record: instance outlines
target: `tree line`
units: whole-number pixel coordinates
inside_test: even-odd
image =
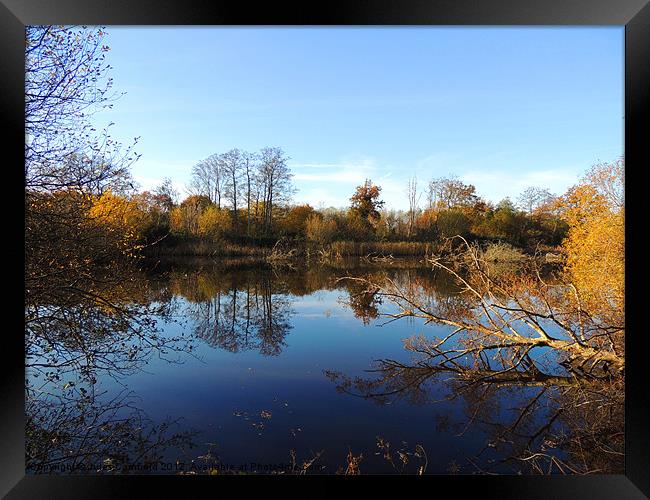
[[[409,210],[397,210],[386,207],[381,197],[382,188],[368,179],[351,193],[349,206],[345,208],[315,208],[310,204],[291,204],[291,196],[295,191],[286,156],[280,147],[266,147],[256,154],[236,149],[212,155],[194,166],[187,196],[181,201],[170,180],[166,180],[154,190],[137,193],[130,197],[146,222],[140,229],[143,240],[149,243],[165,240],[162,245],[172,246],[199,240],[209,244],[237,243],[252,246],[270,246],[280,240],[315,248],[325,248],[338,241],[361,242],[437,242],[458,234],[469,239],[488,241],[502,241],[518,247],[533,248],[538,245],[558,246],[567,235],[568,225],[562,214],[562,197],[553,195],[546,189],[532,187],[525,190],[514,204],[508,197],[497,204],[487,201],[476,192],[476,188],[453,177],[434,178],[428,184],[425,193],[418,192],[416,177],[409,179],[406,193],[409,204]],[[422,194],[427,194],[424,208],[419,205]]]
[[[287,165],[288,159],[282,149],[277,147],[264,147],[258,152],[249,152],[236,149],[232,149],[224,153],[214,154],[194,165],[192,169],[192,180],[189,187],[190,194],[195,197],[191,201],[205,206],[212,205],[218,212],[227,205],[231,211],[231,226],[235,233],[240,231],[249,237],[253,234],[269,235],[272,229],[273,207],[288,202],[293,191],[291,180],[292,175]],[[239,226],[241,215],[245,216],[245,230]]]

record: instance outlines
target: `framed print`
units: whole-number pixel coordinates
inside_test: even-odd
[[[328,3],[310,10],[271,4],[256,8],[238,3],[3,0],[0,6],[2,69],[0,100],[8,147],[6,196],[24,186],[23,198],[7,197],[8,240],[23,242],[22,252],[7,251],[6,268],[24,269],[19,293],[6,293],[11,321],[5,346],[1,459],[2,493],[10,498],[128,497],[136,483],[180,494],[211,481],[312,481],[401,481],[442,481],[464,494],[503,498],[649,498],[648,391],[644,389],[646,339],[640,328],[644,165],[650,81],[650,7],[645,0],[552,2],[506,1]]]

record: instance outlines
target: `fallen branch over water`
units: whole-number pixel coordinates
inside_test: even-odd
[[[470,360],[490,369],[489,357],[509,372],[521,369],[523,363],[532,363],[530,355],[533,349],[547,348],[560,355],[559,362],[575,376],[598,379],[623,376],[625,366],[624,354],[620,351],[624,329],[622,325],[607,325],[583,309],[578,295],[570,283],[547,284],[537,273],[492,276],[489,266],[463,238],[466,249],[462,259],[455,259],[454,264],[446,263],[438,258],[429,258],[429,264],[452,275],[461,287],[461,294],[473,307],[462,311],[438,310],[436,304],[428,304],[416,289],[401,286],[386,276],[380,283],[368,279],[348,276],[340,279],[354,281],[365,286],[366,293],[389,300],[399,308],[398,313],[381,313],[389,320],[384,324],[407,317],[424,319],[426,324],[433,323],[455,328],[446,338],[419,342],[416,350],[439,362],[443,366]]]

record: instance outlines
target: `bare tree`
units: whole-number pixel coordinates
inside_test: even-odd
[[[224,185],[226,178],[223,168],[224,163],[221,155],[214,154],[194,165],[192,169],[192,179],[188,189],[190,195],[202,195],[208,197],[220,210],[221,206],[221,200],[224,189]]]
[[[206,161],[203,160],[192,167],[191,177],[191,181],[188,187],[191,194],[196,195],[203,195],[211,198],[212,192],[212,177]]]
[[[535,187],[527,187],[519,196],[517,200],[521,209],[525,210],[528,214],[532,214],[536,209],[550,202],[555,196],[547,189]]]
[[[261,189],[264,204],[263,217],[263,226],[265,234],[269,235],[272,225],[273,206],[283,201],[288,201],[293,192],[291,181],[292,174],[286,163],[288,159],[280,147],[265,147],[260,152],[258,167],[258,177]]]
[[[118,377],[136,371],[155,350],[160,356],[172,351],[189,350],[188,343],[181,347],[182,339],[163,338],[151,317],[165,315],[167,306],[148,303],[137,283],[133,256],[141,246],[120,225],[122,208],[112,209],[99,213],[94,211],[108,190],[122,194],[133,189],[128,166],[138,157],[130,148],[124,150],[104,131],[98,133],[89,118],[94,112],[111,106],[109,68],[104,59],[108,48],[103,42],[103,28],[52,26],[28,26],[26,30],[25,103],[26,136],[25,157],[25,365],[32,378],[27,377],[25,386],[26,420],[26,464],[28,468],[70,463],[74,466],[109,456],[117,458],[135,452],[134,459],[142,458],[162,442],[151,442],[142,430],[142,419],[125,416],[120,398],[107,402],[106,398],[95,399],[96,375],[102,372]],[[75,382],[62,387],[58,382],[64,377]]]
[[[574,375],[590,379],[622,377],[625,369],[624,348],[624,324],[608,324],[600,317],[591,315],[584,308],[574,285],[556,279],[555,283],[547,283],[536,268],[526,275],[512,274],[495,275],[494,269],[482,259],[479,248],[469,245],[463,238],[457,237],[463,241],[465,250],[448,264],[437,258],[429,260],[434,267],[450,274],[463,289],[462,294],[475,305],[472,310],[452,311],[437,311],[423,303],[417,294],[388,280],[384,283],[377,283],[361,278],[346,278],[367,284],[367,289],[399,306],[400,313],[385,314],[393,320],[405,317],[423,318],[426,322],[450,326],[454,329],[446,338],[426,343],[428,347],[421,347],[442,365],[454,366],[466,359],[480,360],[492,354],[502,366],[490,376],[512,375],[517,370],[525,369],[531,361],[531,352],[547,347],[562,357],[562,365]]]
[[[170,178],[166,176],[163,180],[161,184],[155,188],[154,193],[157,202],[165,212],[170,212],[171,210],[178,202],[179,193],[174,187]]]
[[[224,176],[224,186],[225,188],[224,195],[229,202],[232,210],[233,228],[237,232],[238,224],[238,217],[237,213],[238,207],[238,199],[241,189],[243,169],[244,169],[243,154],[239,149],[233,149],[225,153],[219,155],[219,163],[221,171]]]
[[[503,473],[508,463],[513,473],[551,474],[556,473],[567,474],[622,473],[624,469],[624,389],[622,380],[584,380],[571,375],[546,373],[538,368],[536,363],[526,363],[525,369],[505,373],[488,365],[483,358],[476,361],[477,367],[467,367],[459,363],[442,364],[431,359],[425,342],[406,342],[405,348],[415,354],[413,362],[407,363],[386,359],[376,361],[372,378],[351,377],[341,372],[326,370],[324,375],[337,384],[337,391],[374,401],[382,405],[400,400],[418,405],[462,400],[462,417],[454,413],[437,417],[437,429],[451,429],[460,437],[473,427],[480,429],[486,440],[471,456],[464,457],[469,469],[479,473]],[[509,411],[494,411],[506,404]]]
[[[251,203],[252,189],[254,189],[255,179],[255,163],[257,160],[257,154],[248,152],[244,152],[243,157],[245,180],[246,199],[247,209],[247,236],[251,236]]]
[[[348,304],[356,312],[361,298],[365,310],[386,300],[398,306],[398,312],[375,311],[375,315],[387,318],[385,324],[404,318],[415,318],[446,327],[439,336],[422,335],[404,340],[404,347],[415,355],[409,363],[385,358],[376,361],[372,377],[348,376],[341,372],[326,370],[325,375],[335,382],[339,391],[383,404],[398,400],[419,404],[463,399],[467,415],[464,422],[451,423],[452,417],[441,423],[462,435],[472,426],[479,426],[488,439],[474,457],[466,457],[470,467],[484,474],[492,467],[512,463],[516,472],[528,467],[531,473],[619,473],[623,468],[625,448],[623,426],[625,392],[624,326],[612,323],[585,310],[574,287],[559,276],[543,277],[534,262],[529,260],[527,272],[499,272],[483,258],[479,249],[465,243],[465,249],[444,262],[437,259],[430,260],[436,270],[452,278],[459,289],[451,291],[450,300],[444,300],[439,293],[429,296],[425,284],[377,273],[370,276],[347,276],[341,280],[357,287]],[[509,412],[494,411],[506,402]]]
[[[219,210],[221,207],[221,199],[223,194],[225,181],[225,176],[222,170],[222,163],[220,162],[219,155],[213,154],[208,157],[205,161],[208,170],[212,180],[212,190],[208,196],[214,204],[216,204]]]
[[[192,181],[188,189],[189,194],[207,197],[221,209],[222,198],[226,200],[232,210],[233,228],[236,232],[239,225],[238,211],[245,200],[246,210],[246,235],[251,236],[254,226],[267,236],[271,231],[274,206],[289,201],[293,188],[290,182],[292,175],[286,164],[287,158],[281,148],[262,148],[261,153],[253,153],[235,149],[219,154],[215,154],[196,164],[192,170]]]
[[[408,226],[407,237],[410,238],[411,237],[417,213],[420,196],[417,191],[417,180],[416,176],[414,176],[408,180],[407,195],[409,202],[408,222]]]
[[[104,61],[108,48],[103,42],[105,34],[103,28],[52,26],[28,26],[26,30],[25,101],[25,186],[27,190],[51,191],[71,188],[82,191],[103,192],[107,187],[124,189],[130,186],[128,166],[139,157],[130,147],[123,149],[108,133],[109,124],[102,132],[98,132],[89,119],[96,112],[113,106],[112,102],[117,96],[111,93],[112,79],[107,76],[110,66]]]

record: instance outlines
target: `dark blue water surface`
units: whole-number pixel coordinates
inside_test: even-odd
[[[322,450],[322,454],[308,471],[330,473],[346,467],[348,454],[362,457],[358,464],[361,472],[477,473],[487,469],[516,474],[521,466],[506,460],[508,451],[502,451],[491,441],[500,434],[499,424],[509,425],[513,413],[541,392],[539,387],[491,388],[489,394],[479,391],[449,400],[455,389],[445,375],[433,377],[402,391],[381,386],[364,392],[362,382],[375,380],[382,374],[368,370],[378,369],[377,361],[387,359],[409,365],[421,359],[403,346],[403,340],[412,336],[443,337],[451,331],[449,327],[429,324],[417,319],[402,319],[388,323],[381,313],[396,312],[395,306],[362,293],[362,285],[336,280],[344,276],[388,277],[405,286],[419,286],[429,301],[458,300],[458,288],[449,277],[441,276],[415,260],[381,265],[358,262],[335,265],[303,264],[291,267],[205,261],[159,265],[144,278],[162,301],[172,305],[170,318],[159,323],[163,336],[183,335],[192,339],[193,351],[150,356],[140,370],[117,378],[100,374],[96,385],[108,398],[117,391],[129,390],[135,405],[154,424],[173,419],[173,432],[192,432],[192,447],[170,447],[160,452],[165,466],[154,468],[159,472],[176,472],[202,463],[200,457],[210,451],[213,467],[248,472],[284,472],[288,468],[292,449],[298,466]],[[543,421],[554,409],[543,393],[529,426]],[[377,439],[390,443],[389,459]],[[384,397],[367,397],[372,393],[395,392]]]

